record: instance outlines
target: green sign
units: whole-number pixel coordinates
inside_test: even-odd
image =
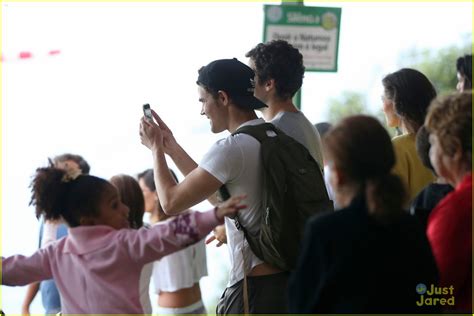
[[[264,31],[264,42],[278,39],[287,41],[295,47],[299,49],[303,56],[305,66],[307,71],[337,72],[338,49],[341,14],[341,8],[325,7],[311,7],[299,5],[264,5],[265,14]]]

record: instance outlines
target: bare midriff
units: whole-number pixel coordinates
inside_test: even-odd
[[[160,291],[158,298],[158,305],[162,307],[173,308],[180,308],[188,306],[193,304],[201,300],[201,293],[199,283],[195,283],[192,287],[188,288],[184,288],[173,292],[168,292]]]

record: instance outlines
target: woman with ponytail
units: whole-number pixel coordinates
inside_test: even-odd
[[[290,313],[424,313],[436,311],[436,307],[423,305],[419,306],[420,296],[416,291],[417,285],[421,283],[427,286],[436,285],[437,273],[436,266],[426,236],[414,218],[403,211],[405,192],[401,179],[390,173],[395,163],[395,155],[389,135],[377,120],[368,116],[353,116],[345,119],[331,129],[324,138],[323,142],[331,174],[330,181],[334,191],[336,204],[342,207],[339,211],[314,218],[307,224],[303,245],[297,268],[292,275],[290,282]]]
[[[123,204],[115,187],[104,179],[87,175],[69,175],[64,171],[51,167],[39,168],[32,182],[32,195],[31,204],[35,205],[37,212],[44,216],[46,220],[64,219],[70,228],[68,236],[50,244],[28,257],[17,255],[2,259],[2,285],[18,286],[47,279],[54,278],[60,293],[63,314],[143,314],[139,290],[140,275],[144,265],[183,248],[202,239],[216,226],[224,223],[224,216],[232,216],[245,206],[241,204],[242,196],[232,198],[212,210],[202,213],[194,213],[178,216],[165,224],[146,229],[129,229],[129,208]]]

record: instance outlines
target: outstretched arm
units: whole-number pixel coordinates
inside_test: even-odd
[[[47,251],[48,247],[39,250],[29,257],[18,255],[5,258],[2,257],[2,284],[12,286],[23,286],[31,283],[53,278],[49,262],[49,256]]]
[[[223,223],[225,216],[234,216],[240,210],[247,207],[241,202],[246,196],[237,196],[231,198],[217,207],[204,213],[198,212],[192,212],[176,216],[171,220],[155,225],[150,229],[141,229],[137,231],[129,230],[121,230],[122,237],[120,237],[127,246],[129,253],[132,258],[136,258],[137,262],[145,263],[160,259],[162,257],[184,248],[202,239],[216,226]]]

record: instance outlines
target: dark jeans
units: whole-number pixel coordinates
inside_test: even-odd
[[[288,312],[287,304],[288,272],[281,273],[263,276],[247,277],[249,302],[249,314],[283,314]],[[216,315],[235,314],[244,314],[243,293],[243,279],[232,286],[225,289],[218,303],[216,310]]]

